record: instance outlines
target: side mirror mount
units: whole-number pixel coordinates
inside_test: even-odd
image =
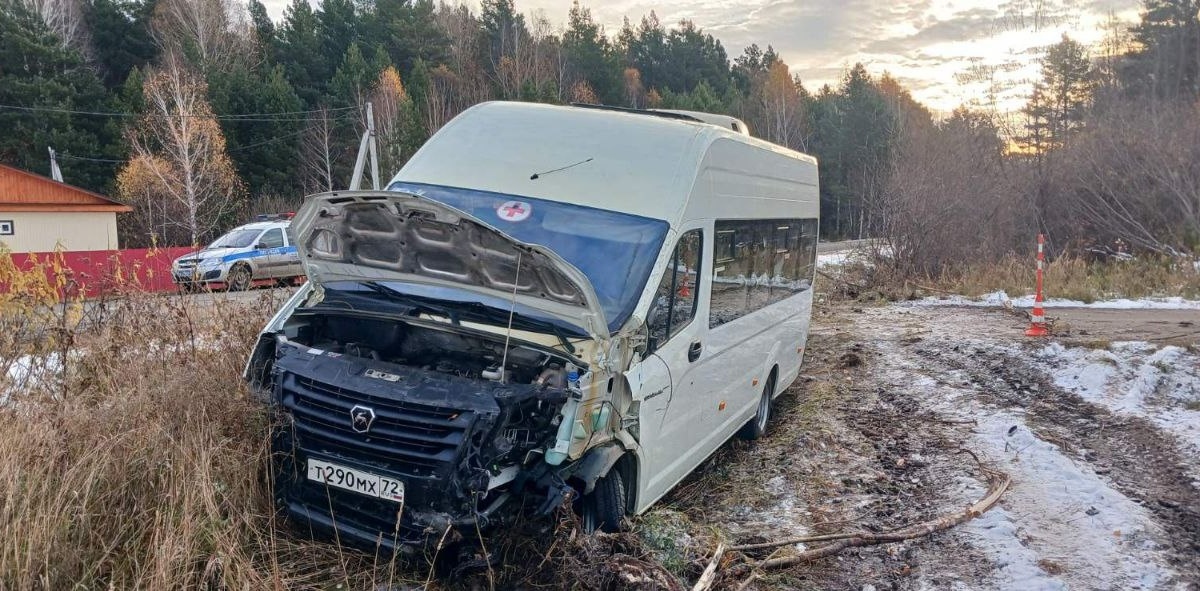
[[[645,355],[654,354],[661,345],[661,335],[656,336],[654,331],[649,324],[645,324],[642,328],[645,336]]]

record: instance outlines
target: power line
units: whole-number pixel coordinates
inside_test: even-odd
[[[64,152],[56,153],[56,157],[62,159],[66,159],[104,163],[121,163],[126,162],[126,160],[106,159],[74,156]]]
[[[285,140],[301,135],[307,132],[307,128],[298,131],[278,136],[262,141],[237,147],[227,150],[229,154],[241,152]],[[112,163],[119,164],[127,162],[129,160],[110,159],[76,156],[63,152],[56,155],[60,158],[90,162],[105,163]],[[344,114],[332,119],[331,122],[344,120],[352,118],[354,114]]]
[[[308,131],[306,128],[298,131],[282,135],[266,140],[252,144],[241,146],[228,150],[229,153],[239,152],[269,144],[301,135]],[[332,121],[338,121],[349,117],[344,116]]]
[[[299,122],[308,121],[307,115],[340,112],[358,108],[352,106],[318,110],[269,113],[259,113],[220,115],[178,114],[171,116],[180,117],[191,117],[210,118],[224,121],[237,122]],[[90,111],[45,107],[33,107],[13,105],[0,105],[0,110],[4,109],[31,112],[52,113],[123,118],[135,118],[144,115],[139,113],[106,111]]]

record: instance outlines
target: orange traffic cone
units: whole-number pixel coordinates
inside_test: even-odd
[[[1037,267],[1036,274],[1036,292],[1034,304],[1031,314],[1031,326],[1025,331],[1025,335],[1031,337],[1042,337],[1049,336],[1050,333],[1046,326],[1043,305],[1043,277],[1044,255],[1044,236],[1039,233],[1038,238]]]

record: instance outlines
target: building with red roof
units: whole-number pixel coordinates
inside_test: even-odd
[[[118,249],[116,214],[131,211],[130,207],[93,192],[26,171],[0,164],[0,242],[13,253],[46,252],[60,247],[70,251],[91,251]]]

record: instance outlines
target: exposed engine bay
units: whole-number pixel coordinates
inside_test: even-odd
[[[564,435],[568,444],[580,395],[577,376],[588,372],[583,361],[556,349],[517,340],[506,341],[505,336],[443,322],[363,311],[302,308],[293,313],[280,333],[263,335],[252,359],[251,382],[270,395],[280,418],[273,437],[277,504],[294,517],[335,529],[360,541],[398,548],[420,544],[457,526],[468,531],[514,517],[514,506],[533,504],[539,512],[550,512],[572,494],[567,482],[574,467],[566,459]],[[326,462],[403,481],[402,511],[395,502],[329,487],[312,479],[313,466]]]
[[[497,341],[493,335],[471,335],[396,321],[386,322],[376,318],[323,313],[310,315],[294,341],[329,352],[412,367],[474,379],[486,379],[516,384],[538,384],[562,388],[566,386],[566,368],[572,361],[546,351],[522,346],[510,346],[506,358],[503,340]],[[500,363],[507,363],[504,376],[500,375]],[[306,319],[302,312],[295,319]]]

